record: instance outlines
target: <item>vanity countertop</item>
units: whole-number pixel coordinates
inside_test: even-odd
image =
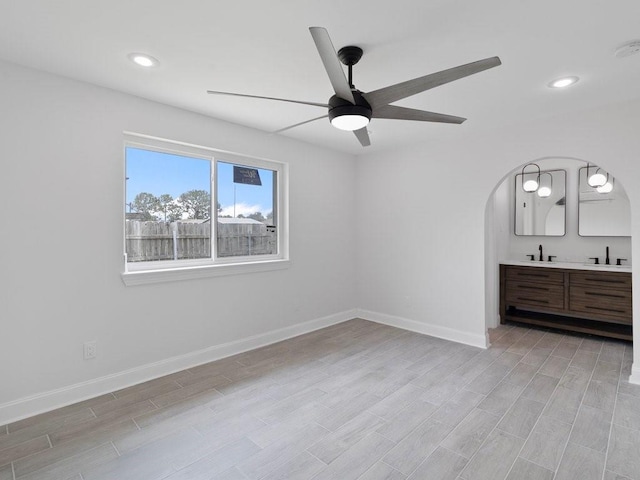
[[[592,263],[560,262],[536,261],[526,260],[528,261],[509,260],[505,261],[501,261],[500,263],[506,265],[540,267],[565,269],[588,270],[598,271],[621,272],[632,272],[632,267],[629,265],[623,265],[619,266],[615,265],[598,264],[598,265]]]

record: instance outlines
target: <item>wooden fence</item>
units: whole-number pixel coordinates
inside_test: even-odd
[[[211,254],[211,223],[184,223],[180,222],[170,223],[146,221],[127,220],[125,228],[125,242],[128,262],[156,261],[163,260],[209,258]],[[218,234],[217,245],[219,257],[270,254],[276,253],[277,249],[276,232],[262,223],[218,223]]]

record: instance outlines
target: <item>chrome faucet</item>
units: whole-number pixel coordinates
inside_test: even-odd
[[[543,248],[541,244],[539,246],[539,261],[543,261]]]

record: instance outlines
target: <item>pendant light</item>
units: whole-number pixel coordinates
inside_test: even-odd
[[[522,169],[522,189],[526,192],[530,193],[538,190],[538,185],[540,185],[540,168],[537,164],[533,163],[527,163]],[[535,167],[539,170],[537,174],[533,173],[525,173],[525,169],[530,166]],[[525,180],[525,175],[536,175],[535,179],[531,178]]]
[[[594,188],[602,187],[608,182],[609,178],[609,174],[607,172],[606,176],[601,172],[601,168],[597,168],[593,174],[590,174],[589,168],[591,167],[587,163],[587,181],[588,185]]]
[[[612,177],[610,181],[609,179],[604,185],[596,187],[596,191],[601,194],[606,194],[612,192],[613,188],[614,179]]]
[[[522,188],[524,191],[529,193],[537,191],[539,186],[541,173],[540,167],[534,163],[527,163],[522,169]],[[525,173],[525,169],[530,166],[534,166],[533,167],[537,168],[537,174]],[[535,179],[530,178],[525,181],[525,175],[536,175]]]
[[[550,172],[543,172],[539,178],[539,186],[537,190],[537,195],[541,198],[545,198],[549,197],[552,193],[552,189],[553,177]],[[548,175],[548,181],[543,181]]]

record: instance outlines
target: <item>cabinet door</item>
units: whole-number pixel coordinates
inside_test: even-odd
[[[564,274],[563,272],[541,267],[508,267],[506,271],[506,278],[508,283],[512,281],[521,281],[542,282],[546,284],[564,284]]]
[[[604,288],[619,288],[631,291],[632,278],[630,273],[620,272],[579,271],[570,273],[570,281],[571,285],[583,285]]]
[[[599,286],[572,285],[570,288],[570,311],[585,313],[592,317],[597,316],[612,322],[628,324],[632,324],[632,299],[630,290],[620,289],[603,288]]]
[[[508,281],[506,288],[506,292],[505,299],[507,304],[513,306],[518,306],[541,307],[547,309],[564,310],[564,285],[551,284],[523,281]]]

